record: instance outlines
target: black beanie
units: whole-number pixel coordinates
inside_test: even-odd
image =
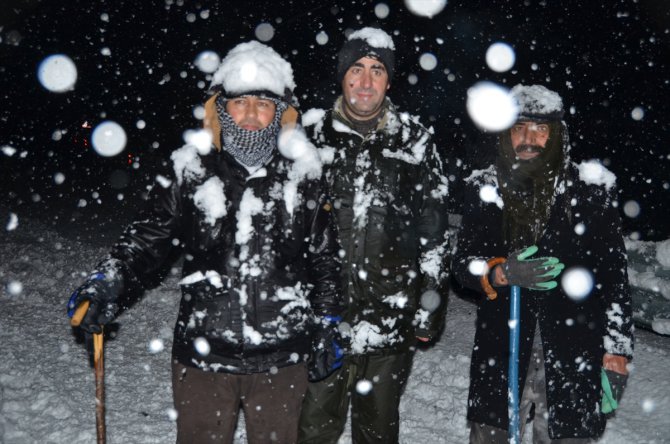
[[[358,60],[364,57],[368,57],[376,59],[383,63],[386,69],[388,75],[389,81],[393,78],[395,58],[393,48],[385,47],[376,47],[371,45],[368,40],[356,36],[355,32],[353,37],[346,41],[338,54],[337,77],[339,83],[341,83],[348,69]]]

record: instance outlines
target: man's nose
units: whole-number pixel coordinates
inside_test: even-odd
[[[249,105],[251,106],[247,106],[245,111],[246,116],[253,117],[257,116],[258,112],[257,107],[256,105]]]
[[[526,128],[524,132],[524,142],[528,144],[534,144],[536,140],[537,135],[537,131],[531,128]]]
[[[370,72],[365,72],[362,77],[361,82],[361,86],[364,88],[371,88],[372,84],[372,73]]]

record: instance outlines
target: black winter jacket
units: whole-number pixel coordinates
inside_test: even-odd
[[[300,177],[294,163],[277,154],[265,167],[251,175],[227,153],[213,151],[206,155],[199,155],[195,147],[187,145],[173,153],[170,177],[160,177],[140,218],[130,225],[111,252],[112,261],[123,271],[118,275],[128,289],[131,282],[147,283],[153,281],[174,248],[181,247],[184,255],[181,304],[174,334],[173,357],[182,364],[207,370],[243,374],[260,372],[304,361],[308,352],[314,315],[337,314],[341,309],[340,303],[338,250],[327,198],[317,177],[321,171],[309,172],[310,178]],[[209,351],[197,350],[194,343],[197,338],[205,338]]]
[[[376,130],[366,137],[354,132],[338,112],[340,100],[336,103],[335,111],[326,111],[315,124],[311,134],[324,162],[324,171],[334,203],[334,213],[342,250],[342,286],[348,304],[344,319],[352,327],[350,336],[352,353],[365,353],[377,350],[404,351],[416,343],[415,336],[435,337],[440,329],[446,307],[447,287],[447,179],[443,174],[445,167],[432,141],[432,134],[408,113],[397,113],[387,98],[387,111]]]
[[[539,251],[536,256],[556,256],[566,267],[555,290],[546,291],[521,290],[519,382],[519,389],[523,390],[535,328],[539,325],[545,357],[549,419],[549,435],[554,439],[573,437],[596,437],[604,431],[605,419],[600,412],[601,390],[600,374],[604,352],[632,357],[633,341],[631,302],[627,278],[626,257],[617,209],[613,205],[613,190],[602,184],[587,183],[580,178],[580,172],[590,168],[605,168],[586,162],[578,167],[571,163],[566,178],[559,186],[545,230],[538,243]],[[510,251],[502,239],[502,199],[481,198],[488,193],[480,193],[483,187],[498,187],[495,169],[492,165],[488,169],[474,171],[466,181],[464,214],[453,264],[454,276],[465,286],[481,293],[477,315],[476,334],[470,373],[471,380],[468,407],[468,420],[508,429],[507,393],[509,345],[509,287],[497,288],[497,299],[487,300],[478,277],[468,270],[472,260],[509,256]],[[578,267],[588,270],[594,281],[590,293],[585,299],[571,299],[562,288],[561,279]]]

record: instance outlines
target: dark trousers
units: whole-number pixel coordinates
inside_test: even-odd
[[[299,433],[299,443],[320,444],[337,443],[346,423],[349,404],[351,401],[351,414],[352,442],[357,443],[397,443],[399,432],[399,402],[411,369],[413,352],[394,354],[377,354],[348,356],[339,370],[324,380],[309,384],[301,415]]]
[[[174,363],[172,373],[174,405],[177,412],[177,444],[223,443],[232,443],[240,406],[244,411],[248,443],[295,443],[297,439],[298,422],[302,403],[307,385],[307,372],[304,363],[281,368],[276,371],[245,375],[208,372]]]
[[[594,441],[589,438],[576,438],[550,439],[548,431],[548,414],[543,349],[538,326],[537,325],[532,350],[532,354],[525,383],[519,403],[520,434],[522,438],[526,424],[526,420],[530,418],[531,411],[534,407],[534,413],[532,421],[533,444],[586,444]],[[509,442],[507,430],[480,423],[471,423],[470,444],[505,444]]]

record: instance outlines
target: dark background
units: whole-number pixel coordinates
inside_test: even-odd
[[[617,175],[621,204],[634,199],[641,207],[640,216],[631,219],[622,213],[625,232],[649,241],[670,238],[670,129],[670,6],[667,0],[586,1],[541,1],[449,0],[443,11],[431,19],[410,14],[402,1],[384,1],[391,11],[387,18],[376,17],[374,10],[379,1],[239,1],[197,2],[193,1],[3,0],[0,15],[0,145],[17,149],[13,157],[0,153],[2,225],[7,222],[6,212],[53,215],[55,225],[77,223],[84,217],[108,224],[127,223],[163,159],[183,144],[182,131],[200,126],[192,110],[205,99],[209,78],[192,64],[199,53],[212,49],[222,56],[237,43],[255,38],[254,30],[262,21],[272,23],[276,33],[268,43],[293,64],[302,111],[312,107],[329,108],[340,90],[335,81],[335,57],[347,30],[375,24],[392,34],[396,47],[396,72],[389,95],[401,109],[420,115],[424,124],[434,126],[437,144],[451,163],[453,212],[459,212],[461,179],[493,153],[493,136],[475,129],[465,109],[466,90],[481,79],[508,85],[541,83],[563,95],[575,161],[599,158]],[[78,67],[78,80],[72,92],[51,93],[42,87],[36,77],[37,66],[46,56],[57,53],[69,55]],[[122,124],[129,138],[125,151],[114,158],[102,158],[90,148],[90,129],[80,128],[84,120],[94,125],[107,118]],[[495,41],[504,41],[515,47],[516,63],[511,71],[501,74],[489,70],[484,59],[487,48]],[[437,68],[427,72],[419,66],[419,56],[428,51],[438,58]],[[317,33],[324,30],[330,38],[325,46],[315,42]],[[644,109],[643,120],[634,120],[630,114],[636,106]],[[66,182],[56,185],[53,174],[64,173]],[[61,140],[52,140],[55,130],[67,130]],[[135,125],[140,119],[147,123],[143,130]],[[419,81],[412,85],[407,78],[413,74]],[[100,53],[108,47],[111,55]]]

